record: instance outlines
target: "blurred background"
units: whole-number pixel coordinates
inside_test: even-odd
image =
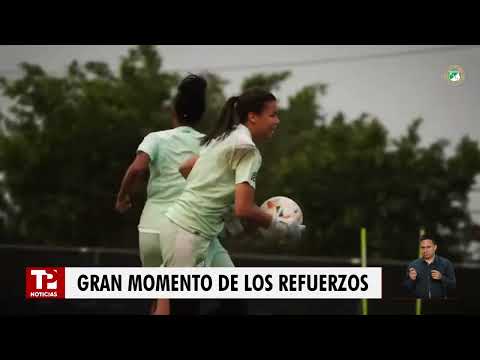
[[[438,242],[438,254],[451,260],[457,269],[457,289],[448,305],[425,305],[425,312],[479,313],[480,287],[475,279],[480,273],[480,149],[477,141],[480,133],[480,46],[385,45],[381,46],[179,45],[0,45],[0,259],[8,270],[0,276],[13,290],[0,296],[0,313],[83,312],[144,313],[146,301],[98,302],[94,301],[29,303],[24,300],[24,266],[139,266],[136,228],[146,194],[139,190],[133,210],[125,216],[114,212],[114,202],[123,174],[134,157],[137,146],[148,132],[170,129],[170,104],[179,80],[190,72],[204,74],[208,81],[208,110],[199,130],[206,131],[216,119],[226,99],[253,85],[269,89],[280,98],[280,127],[273,140],[261,146],[263,165],[258,177],[257,204],[277,194],[290,197],[301,205],[309,232],[298,246],[285,249],[257,238],[247,237],[227,240],[224,245],[232,253],[237,266],[359,266],[361,226],[368,232],[368,265],[384,267],[384,300],[371,302],[370,313],[415,314],[415,304],[406,299],[401,287],[407,264],[418,256],[418,238],[421,227]],[[358,301],[262,301],[249,301],[249,313],[287,313],[358,314]],[[464,80],[460,86],[448,80],[447,71],[454,64],[464,70]]]

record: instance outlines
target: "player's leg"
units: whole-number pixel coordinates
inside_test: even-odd
[[[140,259],[143,267],[158,267],[162,266],[163,262],[162,254],[160,246],[160,234],[156,233],[148,233],[139,231],[139,249]]]
[[[164,266],[169,267],[201,267],[205,266],[205,262],[207,255],[210,241],[198,234],[189,232],[172,222],[167,217],[167,222],[162,223],[162,227],[166,231],[161,233],[160,240],[162,252],[162,257],[164,261]]]
[[[216,238],[210,242],[206,259],[206,266],[211,267],[235,267],[235,266],[228,252],[222,245],[219,239]]]
[[[162,232],[161,240],[162,254],[164,261],[164,266],[169,267],[201,267],[205,266],[205,262],[210,241],[198,235],[185,230],[172,222],[168,220],[168,224],[163,224],[161,228],[166,229],[164,237]],[[171,302],[171,313],[175,315],[191,315],[200,313],[199,300],[189,299],[177,299]]]
[[[163,261],[162,254],[160,246],[160,235],[157,233],[148,233],[140,231],[139,234],[139,249],[141,261],[143,267],[160,267],[163,265]],[[155,315],[166,315],[170,314],[170,305],[168,299],[158,299],[152,303],[151,311],[150,314]]]
[[[206,262],[206,266],[215,267],[220,267],[231,268],[235,266],[227,250],[223,246],[219,238],[214,238],[216,239],[212,240],[209,246]],[[247,305],[246,301],[239,299],[223,299],[218,301],[219,305],[216,311],[216,315],[247,314],[248,312]]]
[[[166,316],[171,314],[171,307],[170,300],[168,299],[157,299],[155,303],[155,307],[152,312],[151,315],[158,316]]]

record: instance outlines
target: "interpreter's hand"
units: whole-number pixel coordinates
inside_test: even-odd
[[[121,198],[117,198],[115,208],[118,212],[122,214],[126,212],[132,207],[132,203],[129,195],[125,195],[125,196]]]
[[[416,272],[415,268],[410,268],[409,271],[409,277],[412,281],[416,281],[417,276],[417,272]]]
[[[431,272],[432,278],[436,280],[440,280],[442,279],[442,275],[439,271],[435,270],[432,270]]]

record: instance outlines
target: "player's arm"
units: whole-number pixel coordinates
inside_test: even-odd
[[[187,179],[190,173],[193,168],[199,157],[200,156],[194,155],[183,163],[182,164],[179,168],[179,171],[184,178]]]
[[[235,216],[248,223],[252,226],[257,226],[265,228],[268,228],[272,222],[272,216],[263,210],[255,204],[255,190],[249,183],[245,182],[235,185]]]
[[[261,156],[257,149],[248,145],[236,149],[232,158],[232,167],[235,171],[235,214],[238,218],[251,224],[267,230],[269,234],[277,238],[300,239],[305,226],[297,224],[289,224],[283,221],[276,215],[271,215],[256,205],[254,200],[257,174],[261,164]]]
[[[150,158],[148,154],[140,151],[132,163],[127,170],[123,178],[117,197],[116,206],[115,205],[116,210],[122,213],[128,210],[132,206],[131,201],[132,194],[134,189],[136,185],[145,175],[149,169]]]
[[[241,222],[243,230],[248,234],[254,235],[259,228],[259,225],[258,225],[253,222],[245,220],[244,220]]]
[[[235,192],[234,215],[244,223],[250,224],[250,227],[259,227],[268,228],[273,220],[271,215],[256,205],[255,200],[256,177],[261,164],[261,156],[257,149],[250,144],[241,144],[236,148],[232,150],[232,157],[230,162],[235,173]]]

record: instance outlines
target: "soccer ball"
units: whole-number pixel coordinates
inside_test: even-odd
[[[263,210],[269,213],[273,216],[275,215],[279,217],[285,223],[303,225],[303,213],[300,207],[296,202],[291,199],[287,197],[281,196],[276,196],[278,197],[273,197],[265,201],[261,206]],[[293,244],[288,244],[287,240],[283,238],[279,239],[276,239],[273,233],[267,229],[259,228],[260,233],[264,239],[271,241],[271,240],[278,241],[278,244],[283,247],[288,246],[295,245]]]
[[[296,202],[291,199],[287,197],[281,196],[276,196],[278,197],[273,197],[265,201],[261,206],[262,209],[268,212],[273,215],[275,214],[285,222],[290,223],[303,224],[303,213],[300,207]]]

